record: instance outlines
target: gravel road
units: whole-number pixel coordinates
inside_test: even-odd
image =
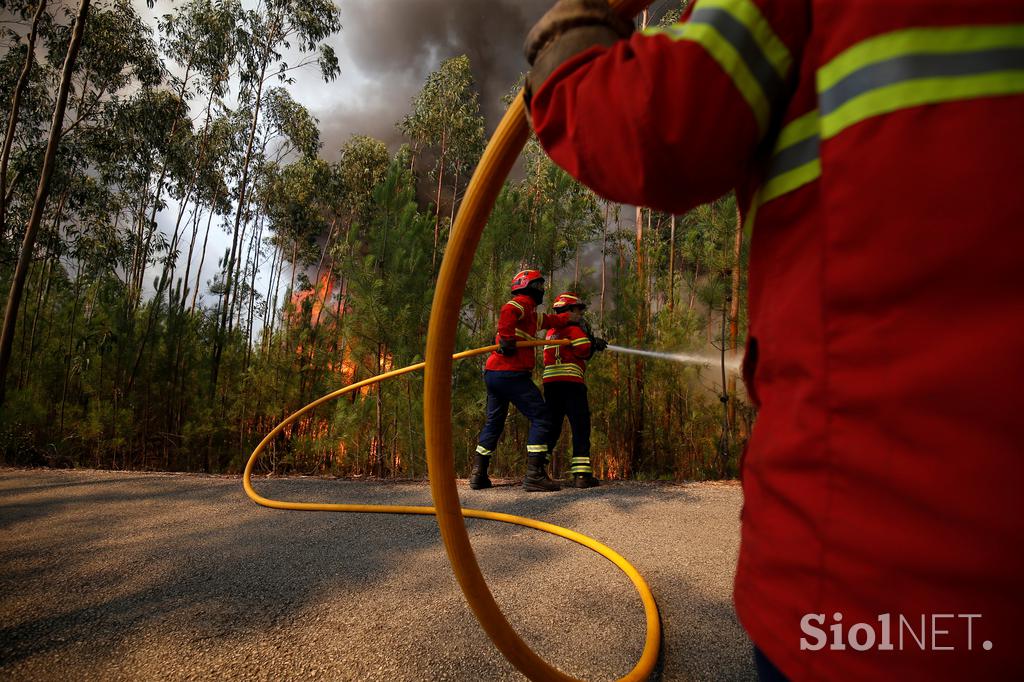
[[[256,506],[244,496],[239,478],[170,474],[0,469],[0,680],[152,680],[219,679],[298,680],[523,680],[488,640],[471,613],[451,573],[434,519],[422,516],[276,511]],[[741,490],[732,484],[612,484],[593,489],[529,495],[513,483],[475,492],[459,481],[464,506],[534,517],[577,530],[609,545],[633,563],[650,584],[660,606],[665,629],[660,680],[754,679],[750,645],[735,617],[730,597],[738,541]],[[537,652],[566,673],[592,680],[614,679],[629,671],[639,656],[645,632],[641,602],[626,577],[604,558],[574,543],[523,527],[470,519],[469,532],[486,578],[510,622]],[[268,497],[300,501],[431,505],[427,483],[390,483],[292,478],[255,480],[255,488]]]

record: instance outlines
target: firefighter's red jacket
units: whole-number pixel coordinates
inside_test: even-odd
[[[566,345],[546,346],[543,353],[544,366],[542,383],[562,382],[585,383],[584,375],[586,367],[586,361],[592,356],[592,349],[590,339],[581,327],[575,324],[570,324],[560,329],[552,329],[547,332],[546,339],[567,339],[571,342]]]
[[[497,344],[502,338],[509,339],[527,340],[536,339],[537,329],[562,328],[570,322],[568,313],[554,314],[544,314],[536,311],[536,305],[528,295],[518,294],[502,306],[499,313],[498,328],[495,340]],[[493,351],[488,357],[484,367],[488,370],[515,371],[534,371],[536,347],[517,347],[516,354],[512,356],[505,356]]]
[[[734,595],[738,616],[756,644],[791,679],[1024,679],[1024,658],[1018,650],[1024,614],[1024,439],[1022,433],[1024,362],[1024,2],[1017,0],[936,1],[698,0],[685,22],[636,35],[609,48],[595,47],[563,64],[533,95],[532,120],[541,144],[558,164],[608,199],[680,213],[735,189],[751,232],[746,381],[760,412],[744,458],[741,545]]]

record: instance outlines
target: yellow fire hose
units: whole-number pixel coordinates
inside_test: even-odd
[[[399,369],[351,385],[320,398],[288,417],[261,441],[247,463],[242,483],[248,496],[258,504],[279,509],[324,511],[375,512],[436,515],[442,537],[452,568],[469,604],[485,631],[506,658],[530,680],[576,680],[545,662],[515,633],[492,596],[473,553],[463,518],[481,518],[517,524],[548,532],[582,544],[610,560],[628,576],[641,596],[645,612],[647,630],[644,648],[634,668],[619,680],[633,682],[647,679],[653,670],[659,653],[661,632],[657,606],[648,585],[632,565],[607,546],[571,530],[524,517],[462,508],[455,484],[451,422],[451,373],[453,360],[492,351],[494,346],[453,354],[458,317],[465,288],[480,237],[501,187],[530,135],[521,91],[502,119],[477,166],[453,226],[437,282],[428,332],[425,362]],[[257,494],[249,481],[255,461],[270,441],[303,414],[347,392],[425,367],[424,418],[428,470],[434,507],[307,503],[270,500]],[[652,0],[610,0],[610,5],[623,17],[633,17]],[[542,345],[551,343],[537,340],[521,344]]]
[[[322,405],[348,393],[376,383],[424,368],[425,363],[418,363],[360,381],[330,393],[310,403],[288,416],[263,438],[251,454],[243,473],[243,486],[248,497],[258,504],[270,508],[286,510],[436,515],[435,507],[425,506],[381,505],[295,502],[269,499],[256,492],[251,483],[252,472],[258,459],[268,445],[285,429],[304,415]],[[494,520],[528,527],[550,533],[578,543],[600,554],[620,568],[637,588],[644,607],[648,628],[648,633],[644,651],[639,662],[623,680],[641,680],[647,678],[657,658],[660,639],[660,628],[657,607],[649,587],[633,566],[614,550],[591,538],[560,526],[520,516],[459,507],[460,517]],[[504,641],[498,647],[523,673],[534,679],[571,680],[575,679],[549,666],[528,648],[505,623],[515,641]],[[498,348],[497,344],[454,354],[450,359],[458,360],[490,352]],[[566,345],[569,340],[519,340],[517,346]],[[512,656],[531,657],[547,670],[524,669]],[[471,596],[466,593],[472,607],[481,596],[478,592]],[[454,469],[449,455],[450,481],[454,489]],[[487,599],[494,601],[487,587],[483,584]],[[507,649],[509,643],[516,645],[511,655]],[[485,625],[488,635],[494,636]],[[437,474],[432,469],[431,479]],[[499,610],[497,615],[505,621]]]
[[[452,230],[441,267],[433,301],[425,356],[424,421],[428,470],[437,519],[451,564],[467,600],[485,631],[510,662],[531,680],[569,680],[574,679],[548,664],[525,644],[507,621],[487,587],[468,538],[454,481],[451,418],[451,372],[456,330],[465,287],[481,234],[501,188],[530,134],[521,91],[507,111],[487,146],[471,180]],[[656,606],[647,584],[625,560],[604,554],[628,574],[641,594],[646,612],[647,632],[644,649],[636,665],[622,680],[643,680],[648,678],[656,663],[660,644],[660,625]],[[610,4],[622,17],[632,17],[649,4],[650,0],[611,0]]]

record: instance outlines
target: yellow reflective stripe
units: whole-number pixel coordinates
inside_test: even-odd
[[[906,29],[879,35],[865,40],[849,48],[817,71],[817,86],[820,93],[827,90],[852,73],[867,65],[910,53],[927,53],[938,54],[976,51],[1004,47],[1017,47],[1024,44],[1024,25],[1020,24],[946,27],[929,27]]]
[[[489,456],[494,452],[488,449],[481,445],[477,445],[476,452],[484,456]]]
[[[591,461],[589,456],[581,456],[579,457],[573,456],[570,461],[571,464],[570,469],[570,473],[592,473]]]
[[[565,369],[569,365],[551,365],[544,369],[544,376],[561,376],[570,375],[582,378],[584,372],[577,367],[576,370]]]
[[[767,128],[770,117],[770,106],[765,94],[736,49],[715,29],[709,25],[688,22],[663,29],[647,30],[653,33],[660,33],[674,40],[684,40],[698,43],[714,59],[730,78],[737,89],[750,107],[757,123],[759,132],[763,134]]]
[[[750,0],[703,0],[696,7],[688,21],[668,27],[653,27],[644,32],[650,35],[663,35],[673,40],[685,40],[699,43],[728,75],[739,92],[751,107],[761,134],[765,133],[772,116],[773,106],[780,105],[787,96],[786,79],[792,67],[792,58],[787,47],[775,33],[755,3]]]
[[[807,163],[774,178],[765,184],[761,191],[760,202],[764,203],[806,185],[821,176],[821,166],[820,159],[815,159]]]
[[[992,97],[1024,93],[1024,24],[915,28],[879,35],[852,46],[818,70],[816,78],[821,114],[821,139],[829,139],[851,126],[869,118],[916,106],[983,97]]]
[[[513,300],[509,300],[506,305],[512,305],[520,311],[520,318],[525,312],[525,308],[520,304]]]
[[[779,134],[773,153],[777,153],[809,138],[818,133],[820,123],[817,109],[815,109],[795,119],[786,125]]]
[[[696,7],[703,9],[714,7],[720,8],[730,13],[746,27],[764,55],[774,68],[780,77],[785,78],[788,73],[792,63],[792,59],[788,49],[775,33],[756,5],[748,0],[739,1],[735,0],[702,0]]]
[[[780,133],[769,166],[767,177],[757,197],[757,203],[765,203],[811,182],[822,175],[819,152],[819,130],[820,120],[817,110],[812,110],[788,123]],[[751,224],[754,216],[749,216],[747,223]]]
[[[560,364],[556,364],[548,365],[545,369],[557,369],[555,368],[565,369],[582,374],[583,370],[577,365],[572,363],[562,363]]]
[[[744,234],[745,238],[750,239],[752,236],[758,208],[761,202],[759,195],[755,195],[755,198],[752,200],[750,208],[746,214],[743,226]]]
[[[573,340],[570,345],[575,346],[590,344],[589,338],[585,337],[579,339]]]
[[[966,77],[942,77],[917,80],[895,84],[866,93],[836,111],[822,118],[822,139],[829,139],[851,126],[868,118],[915,106],[967,99],[1024,93],[1024,69],[1017,71],[1005,71]]]
[[[529,340],[533,340],[536,338],[531,335],[525,331],[517,328],[515,332],[517,338],[521,338]]]
[[[527,444],[527,451],[530,453],[546,453],[548,449],[546,445],[531,445]]]
[[[583,370],[576,365],[572,364],[555,364],[544,367],[543,377],[546,378],[561,376],[570,376],[583,378],[584,374]]]

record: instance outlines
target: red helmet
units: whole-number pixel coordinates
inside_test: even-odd
[[[511,289],[512,293],[530,288],[534,288],[543,289],[544,278],[540,271],[534,270],[523,270],[516,274],[512,280]]]
[[[575,294],[570,292],[566,292],[559,295],[552,304],[553,309],[557,311],[566,308],[576,306],[586,308],[587,304]]]

